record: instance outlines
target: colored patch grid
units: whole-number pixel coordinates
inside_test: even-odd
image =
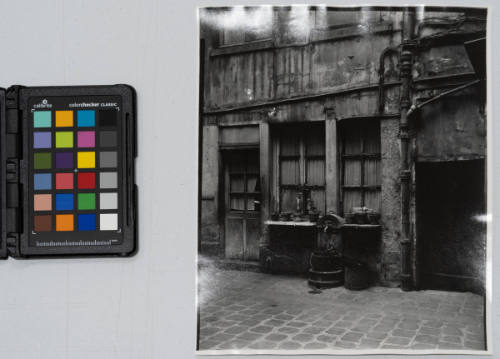
[[[105,131],[95,132],[96,119],[94,110],[58,111],[33,111],[33,128],[43,130],[33,132],[33,148],[38,150],[33,155],[33,169],[38,170],[72,170],[81,169],[85,170],[96,169],[96,161],[100,168],[108,168],[112,171],[99,173],[99,189],[118,189],[117,172],[111,170],[118,167],[117,151],[111,150],[118,145],[116,110],[100,110],[99,124]],[[118,193],[72,192],[76,190],[96,190],[96,172],[57,172],[55,173],[34,173],[34,191],[70,190],[70,193],[34,193],[34,206],[35,214],[33,224],[34,232],[67,231],[91,231],[96,229],[113,231],[118,229],[118,213],[57,213],[53,214],[39,213],[45,211],[81,211],[118,210]],[[107,151],[81,151],[80,148],[94,149],[98,133],[99,147],[103,147]],[[79,129],[72,130],[75,125]],[[56,149],[54,153],[48,151]]]

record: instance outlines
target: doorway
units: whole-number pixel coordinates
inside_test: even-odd
[[[485,160],[468,160],[464,161],[417,163],[416,170],[417,247],[418,253],[417,264],[420,288],[459,291],[469,291],[480,293],[484,290],[485,260],[486,246],[486,223],[480,219],[486,214],[485,181]]]
[[[259,257],[260,219],[259,153],[258,149],[246,149],[244,150],[235,150],[224,152],[224,191],[225,257],[229,259],[234,259],[246,261],[257,261]]]

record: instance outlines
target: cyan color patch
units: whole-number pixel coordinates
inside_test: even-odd
[[[44,128],[51,127],[51,111],[34,111],[33,115],[34,117],[34,128]]]
[[[73,194],[56,194],[56,210],[73,210]]]
[[[94,214],[79,214],[78,217],[78,230],[81,231],[88,231],[95,230],[96,228],[96,215]]]
[[[93,110],[81,110],[77,111],[77,126],[80,127],[94,127],[95,125],[95,111]]]
[[[46,174],[36,173],[38,174],[34,174],[34,189],[37,190],[50,190],[52,186],[51,175],[50,173]]]

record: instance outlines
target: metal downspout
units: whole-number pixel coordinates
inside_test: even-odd
[[[415,24],[415,8],[406,8],[403,12],[403,40],[401,48],[400,61],[401,81],[400,112],[401,114],[399,128],[399,134],[401,150],[400,171],[401,199],[401,238],[400,242],[401,246],[401,289],[404,291],[412,290],[412,276],[410,226],[410,188],[411,172],[409,164],[409,144],[410,140],[408,118],[407,114],[411,104],[410,97],[410,88],[412,77],[413,50],[415,46],[414,38]]]

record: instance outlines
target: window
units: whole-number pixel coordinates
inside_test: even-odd
[[[324,124],[319,125],[315,124],[309,124],[309,125],[290,127],[279,129],[279,168],[278,172],[279,178],[278,182],[279,188],[279,208],[281,212],[290,212],[294,213],[299,212],[305,214],[312,201],[312,205],[318,210],[324,213],[325,209],[325,145]]]
[[[344,214],[351,212],[353,207],[367,207],[380,213],[381,171],[380,161],[381,157],[380,142],[380,125],[379,121],[369,120],[347,120],[347,123],[342,126],[342,179],[341,184],[342,192],[343,210]]]
[[[229,205],[231,211],[259,211],[260,196],[259,171],[258,151],[241,151],[237,153],[228,154],[227,171],[229,190]]]

